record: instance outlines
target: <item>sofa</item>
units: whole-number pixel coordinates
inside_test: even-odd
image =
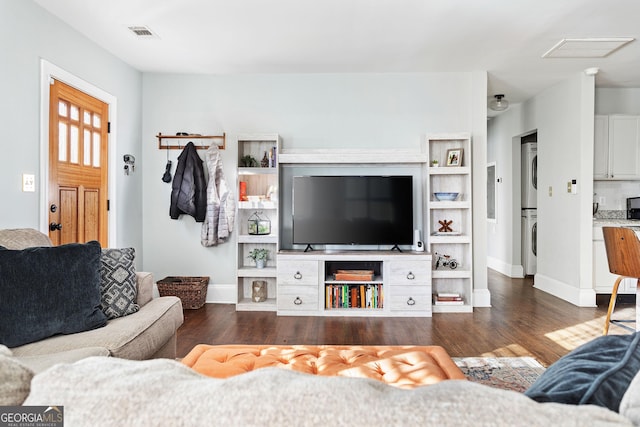
[[[103,326],[75,333],[62,333],[10,348],[11,354],[35,372],[39,372],[57,363],[73,362],[91,356],[109,356],[126,359],[139,360],[158,358],[167,358],[174,359],[176,355],[176,332],[183,322],[183,313],[180,299],[172,296],[153,298],[154,283],[152,274],[147,272],[138,272],[131,268],[131,280],[134,285],[135,311],[129,314],[107,319]],[[36,256],[42,248],[50,251],[54,250],[48,236],[34,229],[0,229],[0,246],[14,252],[10,255],[21,255],[20,251],[32,250]],[[26,283],[15,283],[15,287],[26,286]],[[28,263],[30,254],[25,254]],[[66,274],[72,275],[72,272],[62,272]],[[106,250],[102,249],[102,258]],[[134,252],[130,248],[129,255]],[[130,263],[134,261],[131,255]],[[26,327],[20,324],[19,328]]]
[[[106,357],[89,357],[77,362],[58,364],[35,375],[5,348],[0,347],[0,405],[21,405],[25,408],[48,408],[57,404],[64,409],[64,426],[118,426],[127,425],[150,426],[160,425],[181,426],[221,425],[234,426],[318,426],[335,425],[364,426],[422,425],[433,426],[639,426],[640,420],[640,333],[625,336],[602,336],[574,350],[550,366],[525,393],[499,389],[465,380],[451,379],[411,389],[397,387],[373,378],[316,375],[281,367],[264,367],[224,378],[204,376],[180,361],[165,359],[138,361]]]

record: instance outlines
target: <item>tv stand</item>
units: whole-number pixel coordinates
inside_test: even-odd
[[[402,252],[402,251],[398,245],[397,244],[395,245],[391,248],[391,251],[397,250],[398,252]]]
[[[291,250],[279,251],[277,257],[277,314],[282,315],[395,317],[430,317],[432,312],[431,268],[431,254],[425,252],[373,251],[332,251],[314,250],[310,251]],[[336,276],[339,270],[371,271],[373,274],[364,280],[354,280],[348,276]]]
[[[307,245],[304,251],[305,252],[313,251],[314,250],[311,244],[307,244]]]

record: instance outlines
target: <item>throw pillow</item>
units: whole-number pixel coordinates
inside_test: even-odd
[[[84,244],[77,243],[53,247],[34,247],[21,250],[11,250],[0,247],[0,296],[0,343],[10,348],[33,342],[58,334],[70,334],[97,328],[106,325],[106,318],[100,309],[100,281],[99,274],[101,249],[98,242],[94,241]]]
[[[107,318],[111,319],[128,315],[139,311],[139,306],[136,302],[137,296],[137,287],[134,260],[135,262],[135,252],[134,248],[110,249],[102,249],[100,274],[101,278],[101,308]]]
[[[622,398],[634,377],[640,370],[640,331],[630,335],[612,335],[599,337],[577,348],[551,365],[525,393],[529,397],[539,402],[551,402],[573,404],[592,404],[605,407],[617,412]]]
[[[31,370],[16,360],[12,355],[12,353],[6,346],[0,345],[0,406],[12,406],[21,405],[27,397],[30,391],[30,386],[31,380],[34,374]]]

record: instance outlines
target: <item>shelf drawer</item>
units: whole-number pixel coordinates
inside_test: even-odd
[[[392,285],[410,285],[414,286],[419,285],[428,285],[431,281],[431,267],[430,263],[426,261],[418,262],[410,262],[394,261],[389,263],[389,270],[390,274],[389,283]]]
[[[277,276],[279,285],[295,285],[318,286],[319,269],[319,265],[317,261],[290,261],[279,259],[277,268],[278,270]]]
[[[387,301],[390,311],[431,311],[431,307],[432,305],[430,288],[425,288],[425,291],[421,290],[419,292],[399,294],[394,292]],[[412,288],[412,290],[418,290],[419,288]]]
[[[305,311],[318,310],[318,291],[317,287],[309,287],[305,286],[301,287],[295,286],[278,286],[277,309],[280,310],[290,310]]]

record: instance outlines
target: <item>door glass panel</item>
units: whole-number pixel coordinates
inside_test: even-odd
[[[75,164],[79,163],[79,131],[77,126],[70,126],[70,162]]]
[[[88,111],[84,111],[83,116],[83,123],[89,125],[91,124],[91,113]]]
[[[100,165],[100,145],[101,141],[100,134],[99,132],[94,132],[93,135],[93,166],[95,167],[99,167]]]
[[[100,115],[98,114],[94,114],[93,117],[93,126],[97,128],[100,128],[101,126],[101,122]]]
[[[58,151],[59,155],[58,160],[61,161],[67,161],[67,126],[65,123],[59,122],[58,145]]]
[[[70,110],[70,118],[73,120],[79,120],[79,109],[77,106],[73,105],[71,105]]]
[[[91,132],[85,128],[84,132],[83,145],[83,164],[86,165],[91,165]]]
[[[59,105],[58,114],[63,117],[67,117],[67,106],[65,102],[61,101],[59,101]]]

